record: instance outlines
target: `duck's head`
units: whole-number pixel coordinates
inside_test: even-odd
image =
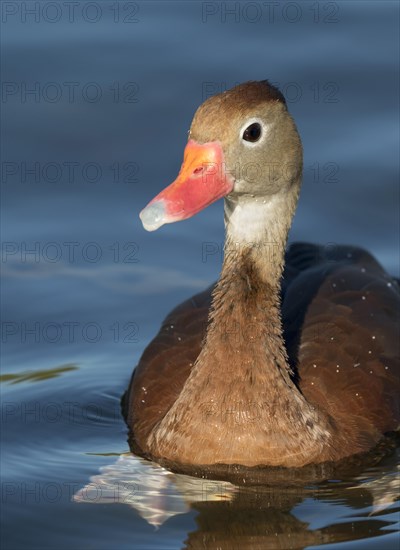
[[[300,186],[302,167],[302,150],[300,138],[293,120],[287,109],[285,99],[279,90],[266,81],[251,81],[237,86],[228,91],[209,98],[199,107],[193,119],[181,169],[176,180],[153,199],[140,214],[145,230],[154,231],[164,224],[189,218],[223,196],[239,204],[261,199],[265,203],[270,202],[273,197],[286,195],[289,189]]]

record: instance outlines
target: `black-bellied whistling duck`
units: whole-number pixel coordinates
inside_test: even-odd
[[[266,81],[245,83],[205,101],[198,109],[192,123],[180,173],[175,181],[151,201],[140,215],[145,229],[152,231],[167,223],[186,219],[221,197],[225,198],[226,243],[222,273],[216,285],[177,307],[165,320],[158,335],[145,350],[132,379],[126,401],[127,421],[138,452],[154,460],[192,466],[206,465],[273,466],[295,467],[337,460],[367,451],[376,445],[386,432],[396,431],[399,425],[399,315],[400,297],[398,287],[369,253],[357,248],[343,246],[329,249],[307,244],[293,245],[285,255],[287,237],[299,194],[302,176],[302,145],[282,94]]]

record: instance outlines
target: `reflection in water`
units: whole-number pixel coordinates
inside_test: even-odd
[[[400,465],[397,464],[394,470],[383,474],[376,478],[365,479],[361,477],[361,484],[357,487],[349,487],[349,489],[356,489],[360,487],[368,490],[372,494],[373,500],[373,509],[370,514],[375,514],[384,510],[392,504],[400,494]]]
[[[154,463],[150,463],[142,459],[129,454],[119,456],[116,463],[100,468],[101,474],[91,477],[90,483],[80,490],[74,497],[75,502],[106,503],[123,503],[132,507],[150,524],[157,527],[161,525],[169,518],[175,515],[189,512],[191,502],[201,501],[226,500],[234,493],[236,487],[226,482],[210,482],[188,476],[174,474]]]
[[[0,375],[0,382],[7,382],[13,384],[24,382],[36,382],[58,377],[64,373],[76,370],[80,367],[72,364],[66,364],[59,367],[45,370],[27,371],[16,374],[15,373],[5,374]]]
[[[151,525],[158,527],[174,516],[196,510],[197,530],[189,532],[185,544],[188,549],[217,548],[221,550],[269,548],[273,549],[302,548],[311,545],[359,539],[387,534],[394,521],[390,515],[370,516],[394,504],[399,495],[399,472],[393,455],[386,466],[368,470],[354,480],[324,483],[310,486],[303,485],[240,487],[224,481],[213,481],[173,473],[161,467],[130,454],[123,454],[114,464],[103,467],[100,474],[93,476],[88,484],[77,492],[72,499],[76,502],[97,504],[112,503],[127,504]]]

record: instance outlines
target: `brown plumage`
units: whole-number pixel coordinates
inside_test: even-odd
[[[333,461],[369,450],[377,444],[385,433],[397,430],[399,423],[399,317],[400,295],[397,285],[367,252],[353,247],[324,248],[306,244],[295,244],[284,254],[288,232],[300,189],[302,165],[301,143],[282,96],[275,88],[265,82],[244,84],[205,102],[194,116],[189,138],[200,144],[216,143],[223,151],[226,171],[233,174],[234,186],[225,198],[226,241],[224,262],[220,279],[216,285],[179,306],[165,320],[158,335],[146,349],[132,378],[126,401],[126,415],[136,450],[147,457],[188,467],[222,465],[299,467]],[[242,143],[242,129],[255,121],[261,126],[261,137],[250,144]],[[249,179],[242,173],[247,162],[257,167],[256,175]]]

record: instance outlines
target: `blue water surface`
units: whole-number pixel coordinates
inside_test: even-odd
[[[304,144],[304,185],[289,239],[325,244],[347,243],[367,247],[391,274],[399,276],[398,107],[399,5],[393,1],[279,2],[132,2],[103,0],[95,2],[2,2],[1,32],[2,92],[2,198],[2,359],[1,363],[2,457],[2,544],[4,549],[58,549],[293,548],[395,548],[399,544],[396,463],[394,456],[351,479],[335,480],[302,488],[248,489],[171,474],[131,456],[119,403],[136,362],[167,312],[179,302],[210,284],[219,274],[224,236],[221,201],[192,219],[146,234],[137,215],[150,199],[177,176],[191,119],[198,105],[209,96],[247,80],[268,79],[282,87]]]

